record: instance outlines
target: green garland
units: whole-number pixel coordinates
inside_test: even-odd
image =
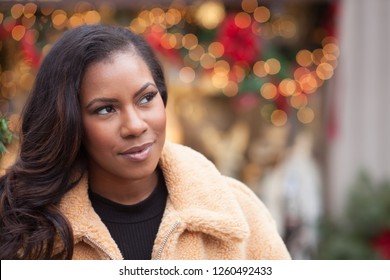
[[[361,173],[356,181],[352,186],[345,210],[343,214],[342,219],[337,222],[328,220],[324,220],[320,228],[319,259],[388,259],[390,251],[390,181],[379,183],[374,183],[367,174]]]
[[[13,134],[9,129],[8,125],[8,121],[7,117],[3,116],[0,116],[0,155],[1,155],[8,151],[7,150],[6,145],[7,145],[11,143],[13,138]]]

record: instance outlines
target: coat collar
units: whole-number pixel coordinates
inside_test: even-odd
[[[223,240],[241,240],[249,236],[249,226],[245,221],[244,215],[230,187],[214,165],[201,154],[187,147],[167,142],[164,147],[159,164],[163,172],[168,190],[171,209],[179,218],[181,223],[188,231],[204,233]],[[108,249],[111,255],[121,258],[119,251],[109,232],[93,209],[88,196],[88,186],[87,175],[85,175],[78,185],[69,191],[61,201],[59,207],[64,214],[71,222],[76,243],[80,241],[87,236],[91,239]]]

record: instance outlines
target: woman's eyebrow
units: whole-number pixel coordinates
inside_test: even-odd
[[[144,84],[140,89],[135,92],[134,96],[135,98],[145,90],[148,86],[152,86],[157,89],[157,87],[154,83],[150,82],[148,82]]]
[[[107,103],[117,103],[118,101],[118,100],[114,98],[99,97],[94,99],[87,104],[85,108],[88,109],[94,104],[98,102]],[[157,89],[157,87],[154,83],[148,82],[141,87],[141,88],[135,92],[134,97],[134,98],[136,97],[144,91],[148,86],[152,86]]]
[[[87,104],[85,108],[88,109],[94,104],[98,102],[107,103],[117,103],[118,101],[118,100],[114,98],[110,98],[101,97],[97,98],[96,98],[91,101]]]

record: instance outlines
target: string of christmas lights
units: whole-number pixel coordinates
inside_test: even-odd
[[[212,86],[210,90],[227,98],[233,98],[249,94],[261,99],[262,112],[261,116],[276,126],[284,126],[293,113],[301,124],[309,124],[315,119],[315,112],[309,105],[309,98],[319,90],[327,80],[332,78],[338,63],[339,49],[336,38],[326,33],[319,46],[314,49],[305,48],[297,51],[293,60],[287,58],[274,50],[270,55],[272,44],[266,43],[276,38],[290,39],[295,37],[299,27],[293,17],[286,15],[273,15],[270,8],[258,4],[257,0],[243,0],[239,11],[228,11],[221,1],[206,1],[194,6],[172,4],[168,9],[156,8],[141,10],[135,15],[118,17],[116,8],[105,2],[98,7],[82,1],[71,11],[48,5],[32,3],[22,4],[17,2],[7,11],[0,12],[0,28],[1,48],[18,47],[21,52],[20,60],[11,67],[2,66],[0,70],[0,85],[3,98],[9,99],[21,92],[28,92],[33,82],[35,70],[60,32],[84,24],[107,23],[117,23],[127,26],[131,30],[146,37],[152,46],[176,67],[180,81],[185,84],[192,84],[207,79]],[[14,44],[5,42],[11,38]]]

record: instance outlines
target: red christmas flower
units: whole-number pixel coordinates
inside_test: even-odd
[[[41,54],[38,50],[38,49],[34,44],[34,38],[33,40],[34,35],[32,31],[28,30],[24,36],[21,41],[21,47],[23,55],[25,60],[31,63],[34,68],[38,68],[41,60]]]
[[[259,55],[260,48],[258,42],[256,35],[252,32],[252,28],[253,22],[246,28],[242,28],[236,25],[234,15],[229,15],[221,26],[218,36],[218,41],[225,47],[224,56],[232,60],[232,62],[237,63],[243,62],[244,64],[248,64],[250,65],[254,63]]]
[[[384,231],[376,237],[373,241],[373,248],[380,254],[383,259],[390,260],[390,229]]]

